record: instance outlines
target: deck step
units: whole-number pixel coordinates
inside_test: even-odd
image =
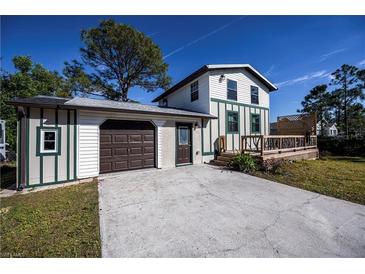
[[[231,157],[232,156],[227,157],[229,156],[223,156],[219,155],[218,157],[217,155],[217,160],[226,162],[230,162],[233,158],[233,156]]]
[[[227,166],[228,164],[228,162],[224,161],[216,160],[212,160],[210,163],[217,166]]]

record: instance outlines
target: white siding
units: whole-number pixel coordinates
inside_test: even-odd
[[[190,122],[194,126],[195,122],[198,126],[195,130],[193,126],[193,136],[194,140],[193,145],[193,163],[201,163],[202,159],[201,155],[200,128],[200,119],[196,118],[185,118],[181,117],[177,118],[173,117],[164,117],[153,115],[148,116],[140,114],[131,114],[112,112],[103,112],[79,111],[78,126],[78,178],[87,178],[99,176],[99,127],[106,119],[137,120],[150,121],[156,125],[157,146],[156,150],[157,164],[157,168],[162,168],[175,166],[176,136],[176,131],[175,122]]]
[[[181,89],[177,90],[170,95],[165,98],[168,100],[168,106],[173,107],[185,109],[206,113],[210,113],[209,86],[209,80],[208,73],[206,73],[201,76],[183,87]],[[190,84],[196,81],[200,82],[199,83],[199,99],[195,101],[191,102],[191,97]],[[158,103],[162,104],[162,100]]]
[[[210,97],[223,100],[227,100],[227,79],[237,81],[237,102],[245,104],[251,104],[251,85],[258,87],[259,91],[259,106],[269,108],[269,93],[268,88],[263,85],[259,80],[244,69],[232,69],[228,70],[223,70],[211,71],[209,79]],[[220,75],[225,75],[225,80],[220,81]]]

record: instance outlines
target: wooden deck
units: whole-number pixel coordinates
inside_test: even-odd
[[[311,135],[306,136],[304,135],[250,135],[241,137],[241,146],[240,150],[234,151],[230,151],[226,149],[226,143],[225,136],[220,136],[219,141],[219,154],[216,161],[222,166],[224,162],[228,163],[234,156],[236,154],[241,152],[250,154],[258,158],[263,161],[270,159],[300,160],[309,159],[318,159],[317,136]]]

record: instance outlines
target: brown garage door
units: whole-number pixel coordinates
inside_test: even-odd
[[[108,120],[100,126],[100,173],[104,173],[118,171],[154,167],[155,165],[155,154],[154,127],[150,122],[134,121]]]

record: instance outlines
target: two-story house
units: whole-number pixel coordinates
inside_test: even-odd
[[[217,149],[219,136],[225,136],[227,150],[235,150],[240,148],[241,136],[256,134],[261,135],[269,135],[269,93],[278,89],[250,65],[206,65],[185,78],[152,101],[157,102],[159,106],[85,98],[65,98],[38,96],[30,98],[18,98],[8,103],[17,107],[18,114],[17,143],[17,188],[40,186],[97,177],[102,173],[145,168],[166,168],[189,164],[200,164],[212,160]]]
[[[268,80],[249,64],[228,64],[226,65],[205,65],[182,80],[152,101],[158,102],[160,106],[187,109],[210,114],[217,117],[217,119],[205,119],[202,129],[202,153],[204,162],[209,162],[217,152],[219,136],[225,136],[226,140],[226,150],[240,150],[241,136],[248,135],[269,135],[269,110],[270,106],[269,93],[278,89],[277,87]]]

